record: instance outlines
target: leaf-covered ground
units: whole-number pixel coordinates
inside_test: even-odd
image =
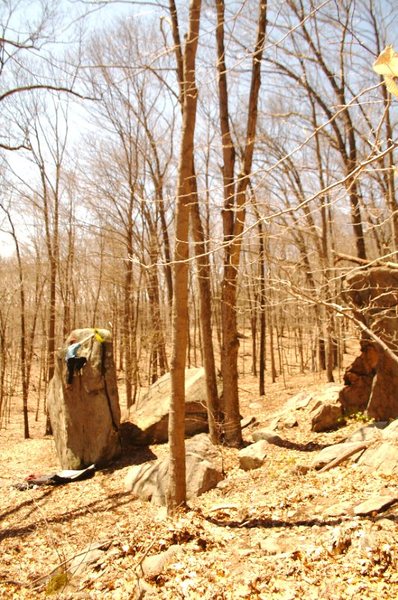
[[[22,424],[14,418],[9,428],[0,431],[1,472],[0,477],[0,598],[39,598],[43,597],[133,599],[137,598],[266,599],[390,599],[398,597],[398,534],[396,505],[366,517],[355,516],[351,507],[381,493],[396,495],[398,490],[395,479],[368,472],[348,461],[324,473],[306,469],[318,449],[341,440],[360,425],[354,422],[332,433],[315,434],[302,425],[279,432],[287,447],[269,445],[266,465],[248,472],[239,469],[237,450],[222,448],[226,478],[218,488],[203,495],[190,505],[190,510],[174,520],[168,518],[164,509],[132,498],[124,489],[124,479],[130,465],[164,455],[168,447],[155,445],[149,449],[132,449],[110,468],[96,473],[92,479],[61,486],[48,486],[22,491],[13,487],[31,473],[50,473],[59,470],[53,440],[42,436],[44,422],[33,423],[32,440],[21,441]],[[265,426],[274,412],[298,391],[320,389],[323,384],[312,376],[301,375],[268,387],[265,398],[259,398],[255,379],[248,375],[240,379],[243,416],[254,415],[258,423],[244,430],[245,441],[250,442],[253,428]]]

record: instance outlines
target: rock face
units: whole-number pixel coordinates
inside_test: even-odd
[[[357,463],[363,469],[389,476],[398,474],[398,419],[387,425],[387,422],[380,422],[362,427],[352,434],[344,442],[332,445],[321,450],[314,458],[311,467],[317,469],[322,469],[328,466],[326,465],[335,466],[348,459]]]
[[[129,419],[137,428],[132,441],[138,444],[152,444],[168,442],[168,420],[171,392],[171,373],[167,373],[149,388],[148,392],[142,395],[131,409],[129,415]],[[208,431],[206,400],[206,389],[204,368],[192,368],[186,370],[185,387],[186,400],[185,405],[186,416],[185,421],[185,431],[187,437]]]
[[[106,330],[79,329],[73,331],[66,341],[65,347],[59,350],[56,355],[54,377],[50,383],[47,404],[57,452],[62,468],[67,469],[80,469],[94,463],[98,466],[104,465],[119,455],[121,450],[119,433],[120,413],[115,367],[113,360],[111,333]],[[82,342],[78,352],[88,360],[81,371],[75,373],[71,384],[67,385],[66,351],[72,340]]]
[[[339,399],[339,389],[335,386],[330,386],[325,388],[324,392],[317,395],[315,404],[310,412],[311,422],[311,431],[320,432],[328,431],[337,427],[341,421],[342,415],[342,408]]]
[[[371,393],[373,379],[376,373],[376,368],[378,361],[378,354],[374,344],[366,340],[361,340],[360,345],[361,353],[347,369],[344,375],[344,382],[345,386],[341,391],[340,396],[340,400],[345,414],[353,414],[366,411]]]
[[[351,442],[345,442],[326,447],[324,448],[313,458],[311,466],[315,469],[320,469],[344,456],[355,456],[356,452],[363,450],[363,442],[359,441],[355,441]]]
[[[397,312],[398,302],[398,270],[385,267],[378,267],[360,271],[347,280],[348,288],[344,293],[355,307],[357,318],[361,321],[382,340],[386,347],[383,347],[365,334],[361,342],[361,355],[346,372],[345,377],[346,386],[341,393],[341,402],[345,414],[366,410],[369,416],[377,420],[384,420],[398,417],[398,396],[396,392],[398,385],[398,365],[393,355],[398,355],[398,316]]]
[[[398,474],[398,439],[389,439],[388,441],[384,441],[375,446],[366,450],[359,460],[358,464],[369,469],[373,472],[377,472],[389,476]]]
[[[211,443],[206,434],[199,434],[186,442],[186,472],[187,500],[191,499],[215,487],[223,478],[221,458],[219,451]],[[150,501],[156,505],[165,505],[168,486],[168,469],[169,459],[167,457],[161,460],[131,467],[125,479],[125,490],[133,493],[136,497]]]
[[[268,427],[268,431],[277,430],[281,430],[294,427],[304,422],[306,423],[310,422],[312,431],[320,432],[334,429],[341,424],[342,416],[342,409],[339,400],[339,395],[341,390],[341,386],[336,384],[326,384],[323,389],[315,392],[301,392],[289,399],[284,409],[276,414]],[[255,441],[262,438],[252,435]]]

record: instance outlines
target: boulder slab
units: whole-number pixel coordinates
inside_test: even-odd
[[[134,443],[147,445],[168,442],[168,421],[171,393],[171,373],[166,373],[150,387],[146,393],[141,395],[129,413],[129,421],[135,425],[137,429],[134,434]],[[208,431],[207,407],[207,397],[204,368],[199,368],[186,369],[185,386],[185,433],[187,437]]]

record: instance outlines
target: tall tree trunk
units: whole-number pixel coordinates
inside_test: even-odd
[[[218,393],[211,320],[212,304],[210,264],[205,241],[206,238],[200,214],[197,190],[197,183],[194,160],[192,160],[190,181],[192,197],[196,199],[191,205],[190,213],[195,252],[198,268],[198,276],[200,307],[200,323],[203,353],[207,396],[207,407],[210,439],[215,445],[221,442],[221,413]],[[174,0],[169,0],[171,18],[176,57],[176,68],[180,89],[180,100],[183,112],[186,88],[183,70],[184,64],[182,53],[179,30],[177,12]]]
[[[217,444],[221,442],[221,416],[217,385],[217,378],[215,365],[214,348],[212,334],[211,311],[211,289],[210,276],[211,276],[209,259],[206,250],[205,237],[199,210],[199,205],[197,200],[196,181],[196,176],[191,181],[195,182],[192,190],[196,198],[196,202],[191,205],[191,218],[196,258],[197,257],[200,310],[200,324],[207,394],[207,407],[209,427],[209,433],[212,443]]]
[[[264,238],[265,234],[263,230],[264,228],[262,221],[258,220],[259,238],[259,242],[260,246],[259,251],[259,268],[260,272],[259,277],[260,293],[259,291],[260,314],[260,347],[259,354],[260,352],[259,363],[259,392],[260,396],[265,396],[265,365],[266,343],[266,301],[265,280],[266,258]]]
[[[184,104],[179,165],[175,233],[173,304],[172,321],[171,397],[169,419],[169,446],[170,450],[169,473],[169,485],[167,497],[168,514],[174,514],[178,506],[183,506],[186,502],[185,436],[185,372],[187,341],[188,305],[189,213],[190,203],[196,201],[192,194],[190,180],[192,176],[192,166],[194,158],[194,137],[196,117],[197,95],[195,80],[195,62],[199,35],[201,0],[191,0],[189,12],[189,24],[184,53]]]
[[[228,93],[226,74],[224,39],[224,0],[216,0],[217,8],[217,39],[220,121],[223,150],[224,207],[223,214],[224,241],[226,245],[224,260],[224,269],[221,293],[222,347],[221,365],[223,386],[224,431],[226,444],[238,448],[242,443],[239,403],[238,382],[238,352],[239,346],[237,322],[237,285],[243,229],[245,221],[246,190],[249,184],[253,158],[257,121],[258,100],[261,81],[261,63],[265,40],[267,5],[266,1],[260,0],[257,36],[252,65],[251,84],[249,96],[246,139],[242,160],[241,170],[236,182],[234,178],[235,153],[229,126]]]
[[[20,248],[14,225],[8,210],[1,206],[6,214],[11,230],[11,234],[14,241],[16,251],[18,268],[19,287],[20,299],[20,364],[21,378],[23,411],[24,437],[26,439],[30,438],[29,429],[28,406],[28,380],[27,355],[26,322],[25,289],[24,278]]]
[[[161,314],[160,304],[159,283],[157,262],[158,258],[158,250],[156,230],[153,224],[149,222],[150,214],[148,218],[150,233],[150,265],[147,275],[147,289],[151,319],[152,324],[151,341],[151,349],[150,380],[153,383],[168,370],[164,329],[164,325]]]
[[[133,310],[132,303],[132,280],[133,276],[132,269],[132,262],[128,259],[125,264],[124,291],[123,328],[122,326],[123,336],[124,357],[125,379],[126,405],[128,410],[132,405],[132,372],[133,368],[132,359],[132,330],[132,314]]]

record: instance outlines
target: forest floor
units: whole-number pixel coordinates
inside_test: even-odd
[[[0,598],[15,599],[53,597],[65,599],[107,598],[120,600],[142,598],[227,600],[250,599],[292,600],[297,598],[330,600],[398,598],[398,509],[392,508],[364,518],[349,512],[344,516],[336,516],[332,506],[356,504],[384,491],[398,493],[395,479],[365,471],[349,462],[323,473],[305,468],[319,449],[342,440],[362,424],[353,422],[331,433],[315,433],[302,426],[285,429],[279,434],[288,442],[284,448],[270,444],[265,466],[246,472],[239,468],[237,449],[221,448],[227,478],[220,486],[190,503],[189,511],[171,521],[164,509],[134,498],[124,491],[124,480],[130,465],[144,462],[149,455],[164,456],[168,446],[153,446],[126,454],[110,468],[97,472],[93,478],[60,486],[43,486],[22,491],[14,487],[32,473],[51,473],[59,470],[53,439],[43,436],[44,420],[32,422],[32,439],[22,440],[22,423],[14,419],[8,428],[0,431]],[[256,416],[256,427],[265,427],[273,415],[297,392],[321,390],[325,385],[318,376],[308,374],[288,377],[286,381],[267,385],[266,396],[260,399],[255,378],[248,374],[240,378],[242,416]],[[142,576],[143,561],[153,555],[156,567]],[[244,429],[245,441],[250,442],[253,428]]]

